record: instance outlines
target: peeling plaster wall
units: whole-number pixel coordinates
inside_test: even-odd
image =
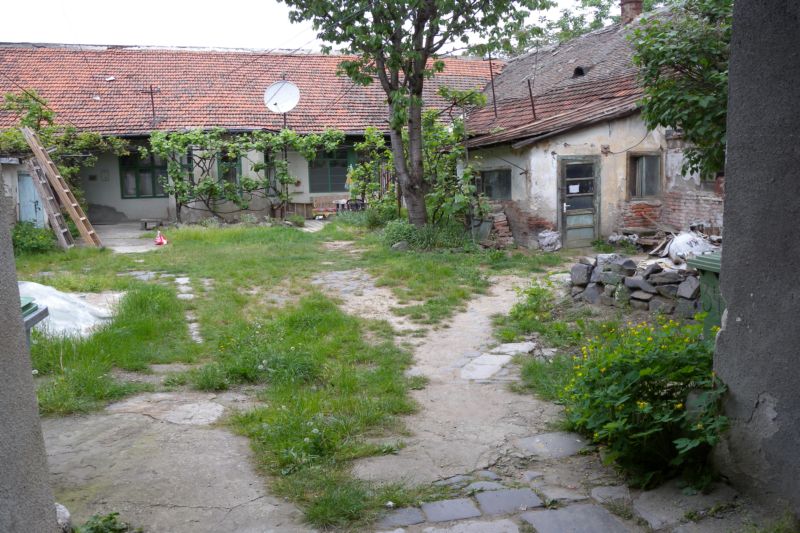
[[[796,454],[800,443],[800,328],[796,322],[800,305],[800,288],[797,284],[797,266],[800,262],[800,234],[796,231],[800,214],[800,151],[796,132],[800,117],[800,69],[796,68],[800,60],[800,3],[770,0],[755,5],[747,2],[735,2],[730,77],[725,217],[725,243],[722,256],[721,287],[728,309],[715,349],[715,371],[730,389],[725,404],[732,426],[717,454],[720,467],[740,488],[767,500],[784,500],[800,515],[800,463]]]
[[[649,131],[637,114],[552,137],[518,151],[514,151],[507,145],[491,149],[474,150],[472,155],[482,158],[476,166],[483,168],[511,167],[507,163],[503,164],[501,157],[529,170],[528,177],[512,168],[514,199],[525,200],[530,211],[557,226],[559,222],[558,188],[559,184],[558,167],[559,156],[598,156],[600,160],[600,234],[607,235],[616,229],[621,219],[621,210],[626,199],[627,152],[664,152],[667,144],[662,130]],[[608,145],[611,153],[607,155],[602,154],[602,145]],[[520,190],[523,185],[526,189],[523,194]]]

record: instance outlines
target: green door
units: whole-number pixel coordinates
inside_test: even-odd
[[[572,248],[588,246],[598,238],[599,208],[599,158],[593,157],[564,157],[559,160],[560,190],[560,224],[563,247]]]

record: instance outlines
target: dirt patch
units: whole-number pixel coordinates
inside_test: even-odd
[[[415,365],[409,373],[428,377],[430,383],[423,389],[412,393],[421,410],[405,420],[412,437],[404,439],[407,446],[394,455],[369,458],[356,462],[353,474],[364,479],[380,481],[403,481],[425,483],[480,469],[497,463],[514,449],[511,440],[543,430],[558,417],[561,408],[552,404],[510,392],[503,380],[480,383],[462,379],[459,372],[471,357],[497,343],[492,337],[491,315],[498,313],[507,313],[516,300],[515,286],[526,285],[529,281],[513,277],[493,278],[493,285],[487,293],[470,302],[465,311],[453,317],[448,327],[430,333],[415,350]]]
[[[400,306],[392,291],[387,288],[376,286],[376,280],[369,273],[362,269],[354,269],[345,271],[333,271],[320,274],[312,279],[311,284],[319,289],[327,295],[337,298],[340,302],[340,306],[346,313],[372,320],[385,320],[398,332],[418,331],[419,327],[406,318],[397,315],[391,310]]]

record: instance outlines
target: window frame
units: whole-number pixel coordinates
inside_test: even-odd
[[[503,171],[508,171],[509,187],[509,198],[496,199],[486,196],[490,201],[508,201],[513,200],[513,172],[511,167],[492,167],[490,168],[485,168],[479,169],[477,178],[478,182],[476,185],[479,193],[486,195],[485,188],[485,181],[483,175],[485,173]]]
[[[657,198],[661,198],[664,188],[664,158],[662,152],[658,151],[650,151],[648,152],[628,152],[627,157],[627,171],[626,192],[628,200],[645,200]],[[654,194],[646,195],[642,194],[644,188],[637,173],[638,161],[645,157],[658,157],[658,178],[657,176],[658,191]]]
[[[317,156],[312,160],[308,160],[308,186],[309,194],[334,194],[347,193],[350,191],[346,187],[346,178],[344,188],[340,190],[332,190],[331,168],[330,161],[346,161],[346,165],[348,170],[356,163],[356,155],[353,147],[346,146],[338,148],[332,152],[318,152]],[[327,163],[327,190],[313,190],[313,185],[311,173],[313,164],[322,157]],[[346,158],[336,157],[329,157],[329,154],[341,153],[346,152]]]
[[[147,158],[138,157],[133,153],[127,156],[122,156],[118,157],[120,182],[120,193],[122,199],[139,199],[168,198],[169,194],[165,192],[163,186],[159,187],[158,179],[162,177],[168,179],[168,167],[165,161],[158,165],[156,164],[154,154],[149,154]],[[151,175],[151,183],[153,194],[146,195],[141,193],[141,172],[149,170]],[[125,179],[127,171],[134,171],[136,193],[133,195],[126,194],[125,187]],[[162,194],[155,194],[160,187]],[[134,160],[135,164],[127,163]]]
[[[219,152],[216,157],[217,165],[216,164],[217,180],[220,182],[227,182],[231,183],[227,178],[223,176],[222,169],[223,164],[227,165],[227,156],[221,152]],[[242,170],[242,156],[236,156],[235,175],[235,179],[232,183],[237,187],[241,186]]]

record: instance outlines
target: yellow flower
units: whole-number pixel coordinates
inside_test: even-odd
[[[600,369],[600,372],[603,373],[606,371],[606,368],[604,367]]]
[[[682,409],[684,407],[682,403],[677,403],[675,406],[676,409]]]
[[[654,339],[651,337],[647,337],[647,341],[651,341]]]

